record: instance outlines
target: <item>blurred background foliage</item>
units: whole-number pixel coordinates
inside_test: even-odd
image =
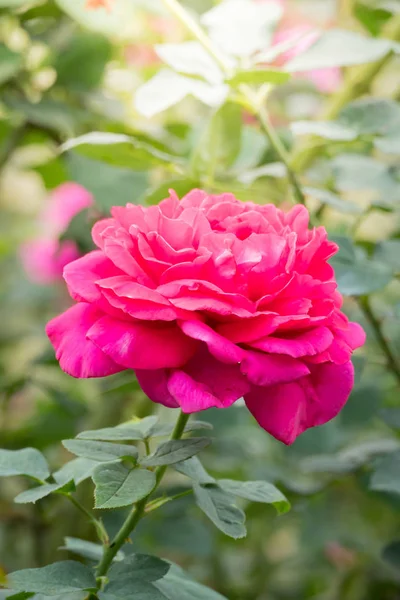
[[[293,510],[278,518],[272,509],[254,503],[247,508],[249,534],[246,540],[232,541],[216,531],[186,497],[167,505],[139,527],[135,547],[172,559],[230,600],[398,600],[400,596],[400,399],[400,303],[398,275],[400,271],[400,85],[399,70],[400,6],[398,0],[289,0],[261,34],[262,47],[251,48],[258,34],[238,1],[233,22],[224,14],[219,25],[211,0],[189,0],[184,6],[203,16],[203,23],[226,48],[240,29],[233,52],[243,69],[252,70],[248,57],[258,51],[258,64],[289,65],[278,86],[267,90],[269,115],[301,181],[314,222],[323,224],[342,249],[333,262],[348,315],[364,324],[369,343],[355,358],[357,383],[346,408],[333,422],[305,433],[290,447],[285,447],[260,429],[241,405],[201,416],[214,424],[214,443],[204,456],[207,469],[215,476],[242,479],[266,479],[277,484],[291,500]],[[0,0],[0,297],[0,446],[11,450],[31,446],[42,449],[55,469],[71,457],[58,443],[84,429],[111,426],[134,415],[142,417],[156,411],[169,421],[175,416],[148,401],[129,372],[102,380],[75,381],[60,371],[44,333],[45,322],[70,303],[61,279],[41,286],[22,265],[21,246],[40,235],[40,216],[53,190],[66,181],[78,182],[93,194],[94,205],[78,214],[61,236],[83,249],[91,248],[90,225],[116,203],[158,203],[172,187],[180,196],[195,186],[216,193],[229,190],[244,200],[290,206],[291,199],[285,168],[248,108],[236,102],[234,81],[227,90],[217,71],[190,45],[181,50],[176,47],[191,37],[158,0],[114,0],[108,9],[88,10],[83,0]],[[67,505],[51,497],[36,505],[12,505],[12,498],[25,487],[23,481],[16,478],[0,481],[0,581],[11,570],[44,564],[65,557],[64,536],[91,538],[90,526]],[[270,51],[274,30],[322,31],[318,44],[293,57]],[[122,521],[124,511],[103,516],[111,532]],[[89,483],[79,490],[80,500],[90,506],[93,497]],[[167,484],[179,491],[180,476],[171,475]],[[92,131],[110,134],[104,138],[81,138]]]

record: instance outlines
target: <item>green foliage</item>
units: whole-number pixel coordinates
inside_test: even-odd
[[[161,444],[153,454],[141,460],[141,464],[144,466],[150,467],[174,464],[185,460],[192,457],[210,444],[211,440],[208,438],[202,437],[204,438],[190,438],[182,440],[172,440]]]
[[[44,594],[51,596],[71,592],[89,590],[96,590],[96,580],[91,570],[82,564],[74,561],[64,561],[52,564],[42,568],[21,570],[10,573],[8,580],[8,584],[13,590],[22,591],[27,591]]]
[[[99,465],[94,471],[92,477],[96,486],[95,495],[95,508],[102,509],[116,508],[133,504],[145,497],[152,491],[156,483],[156,477],[154,473],[148,470],[131,468],[127,468],[123,465],[118,463],[110,463],[112,464]]]
[[[126,458],[132,461],[137,458],[138,454],[137,449],[133,446],[103,442],[81,440],[75,439],[77,440],[64,440],[63,443],[64,447],[72,453],[80,457],[100,462],[106,462],[113,461],[119,458]]]
[[[216,486],[209,486],[205,487],[198,484],[194,483],[193,487],[197,504],[218,529],[219,529],[226,535],[235,539],[246,537],[245,514],[234,503],[234,496],[224,492]]]
[[[0,476],[24,475],[38,479],[46,479],[50,474],[47,463],[43,455],[37,450],[33,448],[26,448],[22,450],[0,450]]]

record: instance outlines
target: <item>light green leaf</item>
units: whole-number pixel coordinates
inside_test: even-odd
[[[73,481],[65,483],[45,484],[29,490],[23,492],[16,496],[14,502],[19,504],[30,503],[35,503],[39,500],[55,492],[59,492],[63,491],[68,492],[75,490],[75,485]]]
[[[27,591],[41,593],[50,596],[82,590],[96,590],[96,581],[93,572],[87,567],[80,563],[73,561],[63,561],[46,566],[46,567],[34,569],[27,569],[13,572],[8,577],[8,585],[13,589],[19,591]]]
[[[212,441],[208,438],[203,437],[201,438],[191,438],[180,440],[171,440],[161,444],[153,454],[141,460],[141,464],[144,466],[155,466],[168,465],[183,461],[193,456],[209,445]]]
[[[376,61],[382,58],[386,55],[393,49],[394,45],[390,40],[370,38],[351,31],[336,29],[332,29],[324,32],[318,40],[309,48],[295,57],[284,66],[290,72],[308,71],[316,69],[322,69],[334,67],[342,67],[356,65]]]
[[[137,90],[135,97],[135,107],[138,112],[148,118],[150,118],[159,113],[177,104],[189,95],[193,96],[205,104],[212,107],[218,107],[224,102],[228,95],[229,91],[229,87],[225,84],[213,85],[201,80],[188,77],[167,69],[160,71]]]
[[[211,589],[194,581],[179,567],[173,564],[165,577],[155,583],[155,586],[162,591],[169,600],[227,600],[227,599]]]
[[[68,151],[72,150],[90,159],[100,161],[110,165],[139,171],[146,170],[156,165],[168,165],[179,162],[179,158],[161,151],[147,143],[135,139],[123,134],[104,132],[92,132],[76,138],[68,140],[61,148],[62,151]]]
[[[0,449],[0,476],[24,475],[43,480],[47,479],[50,474],[46,460],[42,454],[37,450],[33,448],[27,448],[20,450],[6,450]]]
[[[244,83],[255,85],[272,84],[283,84],[290,80],[290,74],[284,71],[273,69],[269,69],[257,68],[259,69],[254,69],[239,71],[232,77],[227,80],[227,83],[234,87],[239,86]]]
[[[220,530],[227,535],[235,539],[246,537],[245,519],[245,515],[234,503],[232,494],[228,494],[217,487],[203,487],[194,482],[193,487],[197,505]]]
[[[217,84],[223,82],[223,75],[218,65],[210,55],[198,41],[188,41],[177,44],[173,43],[159,44],[155,46],[156,54],[169,66],[177,72],[201,77],[212,84]]]
[[[95,467],[98,466],[98,462],[84,458],[78,458],[70,461],[64,465],[57,471],[53,475],[54,479],[59,483],[65,484],[72,479],[75,483],[76,486],[90,477]]]
[[[90,159],[74,152],[69,152],[66,156],[66,163],[68,174],[70,179],[80,184],[93,194],[96,205],[104,214],[108,214],[111,207],[115,205],[126,205],[127,201],[138,205],[140,199],[147,188],[148,184],[148,176],[146,173],[112,166],[100,161]]]
[[[263,481],[247,481],[243,482],[227,479],[222,479],[217,482],[222,489],[229,493],[249,500],[255,502],[270,504],[274,506],[279,514],[282,514],[286,512],[290,509],[290,504],[284,495],[271,483]]]
[[[370,260],[363,256],[358,256],[352,247],[351,242],[348,238],[335,238],[339,245],[339,253],[334,256],[330,261],[334,268],[339,290],[345,295],[355,295],[355,296],[367,294],[384,287],[391,281],[393,274],[390,266],[375,260]],[[348,247],[352,248],[351,254],[348,249]]]
[[[182,462],[174,464],[174,469],[192,479],[200,484],[207,484],[216,483],[216,480],[208,474],[198,458],[199,457],[193,456],[193,457]]]
[[[65,448],[75,455],[95,461],[104,462],[114,461],[119,458],[137,459],[138,454],[137,448],[133,446],[120,444],[114,444],[110,442],[101,442],[78,439],[72,439],[70,440],[65,440],[62,442]]]
[[[395,155],[400,154],[400,127],[396,127],[391,132],[384,136],[379,138],[375,138],[374,143],[375,147],[380,151],[386,154],[393,154]]]
[[[380,262],[390,266],[394,271],[399,272],[400,270],[400,239],[392,239],[390,240],[383,241],[377,244],[374,255],[375,259]]]
[[[223,171],[234,163],[239,154],[241,146],[242,116],[242,112],[240,106],[236,103],[228,102],[217,110],[209,122],[207,127],[201,136],[193,154],[191,163],[193,172],[196,178],[205,173],[209,175],[213,175],[219,171]]]
[[[341,111],[338,119],[343,127],[348,127],[354,131],[359,135],[368,135],[375,134],[384,135],[391,132],[394,127],[400,126],[400,106],[392,100],[369,97],[354,101]]]
[[[64,537],[64,545],[59,549],[66,550],[77,555],[97,562],[100,561],[103,555],[103,549],[102,545],[93,543],[88,541],[77,538],[71,537]],[[119,550],[114,559],[114,560],[118,561],[123,560],[125,556],[123,551]]]
[[[386,9],[384,6],[377,6],[371,5],[366,2],[361,2],[357,1],[354,6],[354,14],[356,17],[366,29],[370,33],[374,36],[378,36],[383,26],[391,16],[391,11]]]
[[[153,489],[156,483],[156,477],[154,472],[142,469],[129,469],[119,463],[112,463],[100,465],[95,469],[92,477],[96,486],[95,493],[95,508],[100,509],[105,509],[116,508],[133,504],[137,502],[149,494]]]
[[[17,74],[22,66],[23,61],[21,55],[12,51],[7,47],[3,44],[0,44],[0,86],[6,82]]]
[[[353,202],[346,200],[341,199],[339,196],[325,189],[315,188],[307,186],[302,188],[305,194],[315,198],[322,203],[332,207],[343,213],[349,213],[358,214],[363,212],[362,208]]]
[[[350,126],[352,125],[346,126],[334,121],[296,121],[290,124],[290,129],[295,136],[310,135],[315,135],[333,141],[351,141],[357,138],[357,132]]]
[[[400,494],[400,452],[396,452],[383,458],[373,474],[370,481],[370,490]]]
[[[286,177],[287,172],[284,164],[279,162],[274,162],[272,163],[268,163],[259,167],[253,169],[242,173],[238,176],[238,180],[242,183],[247,185],[251,185],[255,181],[260,178],[265,177],[269,177],[279,179]]]

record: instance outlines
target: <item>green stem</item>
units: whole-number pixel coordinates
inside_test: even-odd
[[[97,578],[105,576],[114,558],[119,550],[124,544],[134,530],[141,519],[144,516],[146,505],[150,496],[158,487],[167,469],[166,465],[156,468],[156,485],[153,491],[134,506],[112,542],[108,547],[105,547],[102,559],[99,564],[96,573]],[[176,423],[175,427],[171,436],[171,440],[177,440],[181,438],[190,415],[181,412]]]
[[[93,514],[82,505],[75,497],[70,494],[64,494],[78,510],[86,516],[91,524],[93,525],[101,542],[105,544],[108,540],[107,533],[101,521],[95,518]]]
[[[216,61],[224,74],[229,75],[231,70],[231,66],[228,59],[224,55],[213,43],[207,34],[194,18],[189,13],[186,9],[182,7],[178,0],[163,0],[164,4],[193,35],[202,45]]]
[[[374,313],[370,303],[370,299],[366,296],[359,298],[359,305],[372,329],[373,329],[376,339],[386,357],[387,364],[400,384],[400,365],[382,330],[381,323]]]

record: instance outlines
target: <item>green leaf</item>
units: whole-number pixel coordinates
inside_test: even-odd
[[[65,483],[45,484],[29,490],[23,492],[16,496],[14,502],[19,504],[30,503],[35,503],[45,497],[55,492],[69,492],[74,490],[75,486],[74,481]]]
[[[138,205],[140,199],[147,188],[148,184],[148,177],[146,173],[129,169],[124,169],[109,165],[103,162],[91,159],[73,152],[66,154],[66,164],[68,173],[70,179],[80,184],[93,194],[96,205],[103,213],[107,214],[112,206],[117,205],[125,205],[128,201]]]
[[[193,457],[182,462],[174,464],[174,469],[192,479],[200,484],[207,484],[216,483],[216,480],[207,473],[197,456],[193,456]]]
[[[382,556],[383,560],[389,564],[396,569],[400,569],[400,540],[392,542],[383,549]]]
[[[374,258],[378,261],[385,264],[390,266],[394,271],[400,271],[400,239],[392,239],[390,240],[383,241],[377,244],[374,254]]]
[[[155,49],[157,54],[165,63],[177,72],[201,77],[212,84],[217,84],[223,82],[223,75],[218,65],[215,61],[199,42],[195,41],[189,41],[181,43],[176,43],[156,44]]]
[[[284,71],[273,69],[267,69],[260,68],[256,69],[244,70],[236,73],[233,77],[228,79],[227,83],[234,87],[237,87],[244,83],[255,85],[272,84],[282,84],[287,82],[290,78],[290,74]]]
[[[80,92],[90,91],[101,83],[103,76],[105,67],[111,56],[112,47],[107,38],[99,34],[88,32],[79,32],[69,38],[67,46],[63,46],[61,51],[57,56],[55,60],[54,67],[57,72],[57,85],[59,85]]]
[[[386,424],[390,427],[400,430],[400,408],[385,408],[380,411],[379,414]]]
[[[372,97],[360,99],[347,105],[341,112],[338,119],[343,127],[348,127],[353,130],[359,135],[370,135],[375,134],[384,135],[391,132],[394,127],[400,126],[400,106],[395,102],[391,100]]]
[[[195,420],[190,420],[186,425],[184,429],[184,433],[200,430],[213,430],[213,425],[207,422]],[[151,437],[159,437],[169,435],[173,432],[174,428],[174,424],[160,424],[153,427],[151,431]]]
[[[397,202],[398,195],[400,191],[400,185],[394,175],[393,170],[390,165],[378,161],[370,157],[351,153],[338,156],[331,161],[332,171],[336,187],[340,191],[364,190],[369,192],[376,191],[375,196],[379,198],[389,206],[393,206],[393,202]]]
[[[21,55],[12,51],[7,47],[3,44],[0,44],[0,86],[12,78],[18,73],[22,66],[23,62]]]
[[[147,82],[137,89],[135,97],[135,107],[138,112],[148,118],[152,117],[157,114],[177,104],[189,95],[194,97],[211,107],[218,107],[224,102],[228,95],[229,91],[229,87],[225,84],[213,85],[201,80],[185,76],[167,69],[163,69]]]
[[[131,597],[140,600],[165,600],[165,596],[153,583],[163,578],[167,573],[170,567],[169,563],[156,557],[140,554],[133,554],[118,563],[114,563],[110,570],[108,575],[109,581],[106,586],[103,593],[99,597],[104,599],[113,598],[124,600]]]
[[[92,477],[96,486],[95,493],[95,508],[100,509],[105,509],[116,508],[133,504],[137,502],[146,496],[154,489],[156,482],[156,477],[154,472],[141,469],[129,469],[119,463],[99,465],[94,471]]]
[[[64,537],[64,545],[59,549],[68,551],[77,555],[97,562],[100,561],[103,555],[103,545],[98,544],[77,538],[71,537]],[[123,560],[125,556],[121,549],[115,556],[114,560],[118,561]]]
[[[354,14],[367,31],[374,36],[378,36],[382,27],[388,20],[391,16],[391,12],[382,7],[372,6],[364,2],[356,2],[354,8]]]
[[[309,48],[295,57],[284,66],[290,72],[308,71],[316,69],[322,69],[334,67],[343,67],[367,63],[379,60],[389,53],[395,46],[390,40],[369,38],[352,31],[337,29],[331,29],[324,32],[318,40]]]
[[[242,112],[240,107],[237,103],[227,102],[215,112],[199,141],[192,157],[192,168],[196,177],[206,173],[212,176],[220,170],[224,170],[233,164],[239,154],[241,146],[242,116]]]
[[[350,125],[346,126],[334,121],[301,121],[296,121],[290,124],[290,129],[295,136],[310,135],[315,135],[333,141],[351,141],[357,138],[357,133]]]
[[[79,439],[109,441],[131,441],[142,440],[146,438],[146,433],[144,429],[135,423],[130,422],[116,426],[117,427],[104,428],[96,430],[91,430],[82,432],[76,437]],[[153,419],[151,416],[149,419]]]
[[[98,466],[98,462],[84,458],[77,458],[70,461],[64,465],[57,471],[53,475],[54,479],[59,483],[65,484],[72,479],[76,486],[91,476],[94,468]]]
[[[33,448],[27,448],[20,450],[6,450],[0,449],[0,476],[26,475],[41,480],[45,480],[50,474],[46,460],[42,454],[37,450]]]
[[[290,509],[290,504],[284,495],[271,483],[263,481],[248,481],[244,482],[227,479],[222,479],[217,482],[222,489],[231,494],[256,502],[271,504],[275,507],[278,513],[282,514],[286,512]]]
[[[321,203],[332,207],[343,213],[358,214],[363,212],[362,208],[353,202],[346,200],[341,199],[339,196],[325,189],[316,188],[307,186],[303,186],[303,191],[305,194],[315,198],[321,202]]]
[[[245,518],[245,514],[234,504],[232,495],[228,494],[217,487],[203,487],[194,482],[193,487],[197,505],[220,530],[227,535],[235,539],[246,537]]]
[[[114,461],[119,458],[137,459],[138,453],[137,448],[133,446],[120,444],[115,444],[107,442],[101,442],[77,439],[72,439],[70,440],[65,440],[62,442],[65,448],[75,455],[92,460],[100,462],[105,462]]]
[[[191,579],[188,574],[184,572],[181,568],[176,565],[172,564],[170,569],[166,576],[162,579],[156,582],[156,587],[162,591],[169,600],[227,600],[227,599],[211,589]]]
[[[358,256],[349,239],[337,237],[335,241],[339,242],[339,252],[330,261],[335,271],[336,278],[340,292],[346,295],[354,295],[356,296],[368,294],[384,287],[391,281],[393,274],[390,266],[375,260],[370,260],[363,256]],[[353,252],[349,254],[349,246]],[[341,245],[344,244],[344,249]]]
[[[162,200],[169,197],[169,190],[173,190],[181,198],[193,189],[198,188],[200,185],[199,181],[194,179],[171,179],[154,188],[148,192],[146,192],[143,198],[143,202],[150,205],[157,204]]]
[[[50,596],[82,590],[96,590],[96,580],[91,570],[82,564],[74,561],[64,561],[49,565],[42,568],[28,569],[12,572],[8,577],[8,585],[13,589],[20,591],[26,591],[40,593]]]
[[[168,465],[183,461],[193,456],[209,445],[212,441],[208,438],[203,437],[201,438],[191,438],[180,440],[171,440],[161,444],[153,454],[141,460],[141,464],[145,466],[155,466]]]
[[[68,151],[72,150],[90,159],[100,161],[110,165],[123,168],[127,168],[137,171],[145,170],[158,165],[170,165],[179,162],[179,158],[161,151],[147,143],[135,139],[123,134],[104,132],[92,132],[76,138],[68,140],[61,148],[62,151]]]
[[[60,133],[63,136],[69,137],[75,135],[76,130],[86,123],[88,116],[82,109],[78,109],[68,104],[62,102],[49,99],[44,99],[35,104],[19,98],[5,98],[6,104],[13,109],[20,112],[31,124]]]
[[[380,151],[384,153],[389,155],[393,154],[395,155],[400,154],[400,127],[395,127],[391,132],[384,136],[379,138],[375,138],[374,143],[375,147]]]
[[[400,494],[400,452],[396,452],[383,458],[380,462],[377,468],[373,474],[370,481],[370,489],[378,491]]]
[[[13,594],[9,596],[6,596],[7,600],[27,600],[35,596],[35,594],[31,592],[20,592],[22,593]],[[0,594],[0,597],[1,599],[2,597]],[[1,594],[1,590],[0,589],[0,593]]]

